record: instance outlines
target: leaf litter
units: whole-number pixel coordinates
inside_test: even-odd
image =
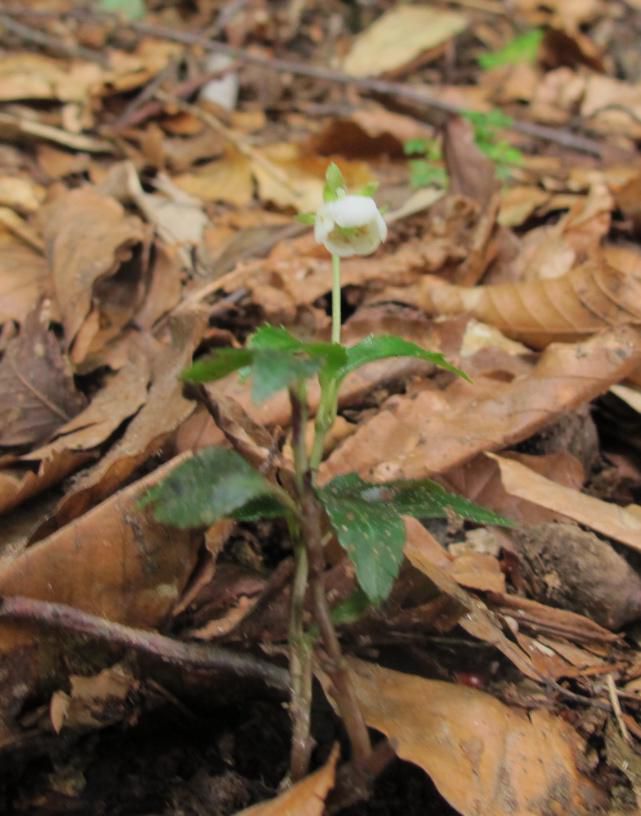
[[[0,752],[0,801],[5,812],[459,814],[638,813],[640,563],[641,473],[637,390],[641,368],[638,144],[641,72],[636,39],[638,3],[571,2],[452,3],[449,8],[382,4],[256,3],[135,4],[99,3],[94,11],[68,0],[0,9],[0,386]],[[446,356],[473,378],[468,384],[418,359],[381,359],[347,376],[337,428],[320,467],[324,484],[353,471],[369,482],[432,478],[516,522],[512,531],[460,519],[404,518],[408,543],[390,600],[343,620],[340,630],[369,727],[391,740],[369,802],[345,795],[354,771],[332,746],[343,736],[320,688],[313,774],[279,792],[287,766],[288,720],[281,706],[291,554],[280,521],[235,521],[193,533],[162,526],[139,503],[144,492],[213,441],[241,450],[266,474],[291,479],[290,416],[282,393],[256,405],[249,384],[233,375],[198,395],[184,390],[179,374],[215,348],[237,348],[265,319],[308,342],[329,339],[330,262],[292,217],[319,205],[328,162],[337,162],[351,187],[380,182],[378,198],[387,207],[390,239],[373,259],[350,259],[343,266],[344,335],[351,345],[373,334],[392,334]],[[328,542],[328,582],[333,604],[348,603],[355,580],[336,541]],[[226,675],[204,673],[198,644],[214,662],[230,652],[244,661]],[[420,144],[426,187],[413,189],[407,143]],[[318,391],[309,389],[310,416],[318,408]]]

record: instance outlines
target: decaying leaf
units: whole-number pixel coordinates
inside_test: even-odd
[[[11,319],[22,323],[29,312],[35,308],[44,291],[47,281],[47,266],[43,257],[20,240],[5,233],[0,233],[0,325]]]
[[[431,474],[444,472],[470,459],[479,452],[501,448],[526,438],[568,410],[588,401],[639,365],[641,350],[636,330],[623,327],[578,344],[556,344],[547,349],[530,375],[518,378],[509,383],[486,382],[487,392],[482,396],[479,380],[472,387],[458,380],[446,392],[424,391],[415,396],[395,397],[375,416],[365,423],[332,454],[321,469],[322,480],[356,469],[367,480],[378,481],[400,478],[422,478]]]
[[[396,743],[398,756],[422,767],[430,776],[443,796],[464,816],[545,816],[556,811],[588,816],[605,801],[605,795],[579,771],[583,749],[580,738],[564,720],[544,710],[525,712],[507,707],[490,695],[464,686],[440,682],[390,670],[378,665],[350,659],[354,686],[368,725],[381,731]]]
[[[26,319],[19,335],[10,342],[0,364],[0,446],[17,446],[40,443],[48,439],[54,431],[81,411],[85,404],[85,399],[75,386],[68,360],[62,354],[58,340],[49,327],[45,310],[32,311]]]
[[[91,352],[99,350],[106,341],[115,336],[136,311],[143,293],[143,278],[140,269],[128,264],[136,247],[144,241],[145,231],[139,219],[128,215],[116,201],[88,187],[68,192],[46,207],[43,216],[44,234],[55,293],[65,331],[65,336],[74,364],[82,363]]]

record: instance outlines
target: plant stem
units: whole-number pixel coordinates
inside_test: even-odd
[[[330,664],[328,670],[334,689],[337,705],[351,744],[355,764],[365,764],[370,756],[372,749],[368,731],[350,677],[348,668],[344,660],[339,640],[332,621],[326,596],[324,582],[325,560],[322,539],[322,521],[321,508],[313,489],[311,471],[306,474],[304,493],[302,497],[302,532],[308,550],[310,561],[310,583],[314,616]]]
[[[290,518],[290,533],[294,550],[295,568],[292,590],[289,631],[289,656],[292,691],[290,706],[292,722],[292,739],[290,763],[290,773],[292,781],[297,781],[307,774],[312,746],[310,731],[312,684],[312,649],[304,629],[304,607],[308,583],[309,565],[308,555],[298,519]],[[290,400],[292,408],[292,440],[295,470],[294,479],[296,491],[299,496],[304,486],[304,477],[308,467],[308,461],[305,440],[305,429],[307,418],[307,400],[305,383],[298,383],[290,389]]]
[[[340,267],[340,257],[334,254],[332,256],[332,330],[331,339],[333,343],[340,343],[341,333],[341,290]]]

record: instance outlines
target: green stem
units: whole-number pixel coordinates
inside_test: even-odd
[[[332,332],[331,339],[333,343],[340,343],[341,333],[341,289],[340,266],[340,256],[333,254],[332,257]]]

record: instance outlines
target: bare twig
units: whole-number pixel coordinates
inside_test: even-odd
[[[24,42],[33,44],[57,56],[80,59],[94,62],[103,67],[108,67],[109,61],[102,53],[76,44],[68,43],[59,38],[16,21],[3,12],[0,16],[0,32],[3,28],[7,32],[14,35]]]
[[[206,35],[172,29],[148,23],[135,21],[125,22],[112,15],[84,10],[75,10],[69,14],[80,18],[103,19],[116,27],[125,27],[144,35],[164,39],[221,53],[244,63],[256,65],[267,70],[307,77],[321,81],[355,87],[364,92],[369,92],[406,100],[433,109],[458,116],[469,109],[443,99],[416,86],[372,78],[355,78],[341,71],[322,66],[264,56],[243,48],[239,48],[212,40]],[[509,129],[571,149],[601,157],[604,147],[600,142],[580,134],[562,128],[550,127],[527,121],[513,120]],[[35,12],[17,8],[4,9],[4,15],[35,17],[47,17],[47,12]]]
[[[289,690],[289,675],[286,670],[252,655],[238,653],[216,646],[178,641],[155,632],[138,629],[104,619],[68,605],[41,601],[20,596],[8,597],[0,596],[0,620],[8,620],[33,623],[82,635],[159,659],[163,662],[186,668],[232,675],[241,678],[263,681],[266,685],[282,694],[287,694]]]

